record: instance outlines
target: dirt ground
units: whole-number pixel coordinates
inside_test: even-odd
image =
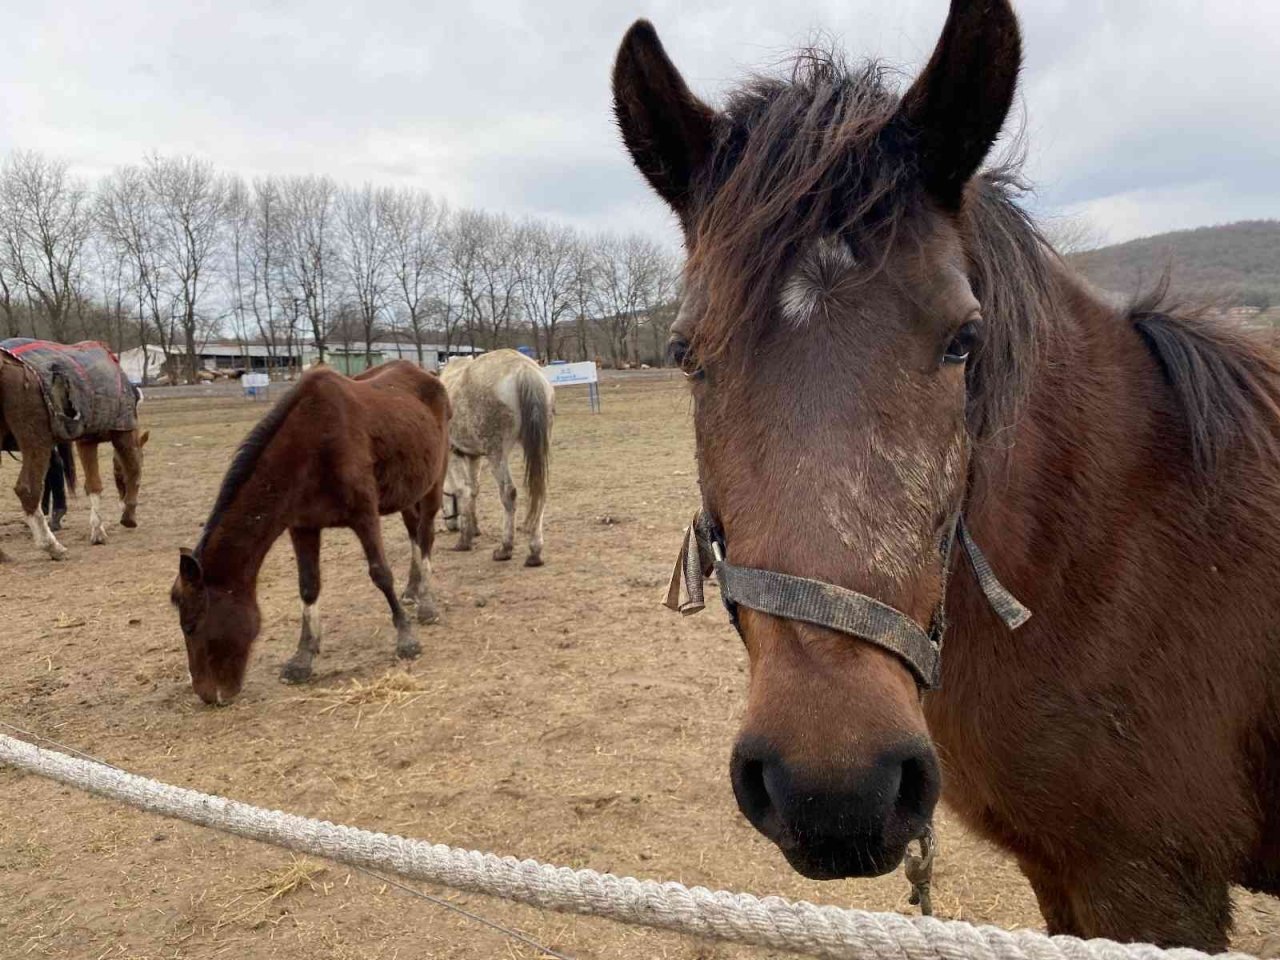
[[[232,451],[264,406],[231,397],[147,399],[143,417],[151,430],[138,531],[109,526],[110,544],[90,548],[86,501],[75,501],[63,539],[73,556],[56,565],[34,550],[11,492],[14,464],[0,464],[0,539],[13,561],[0,569],[0,719],[53,737],[141,774],[272,808],[472,848],[619,873],[873,909],[909,911],[904,877],[819,884],[800,879],[736,811],[726,764],[744,698],[745,656],[728,623],[714,612],[682,620],[658,604],[685,524],[697,504],[687,397],[678,379],[647,378],[606,381],[600,416],[574,391],[560,393],[543,569],[489,560],[501,512],[488,477],[481,495],[482,538],[475,553],[450,553],[453,535],[443,535],[437,548],[435,588],[444,622],[421,631],[425,655],[406,670],[394,661],[390,620],[348,532],[326,533],[322,563],[325,646],[309,686],[284,687],[276,676],[297,641],[299,613],[293,562],[286,538],[270,554],[259,583],[264,622],[241,698],[225,709],[204,708],[189,690],[182,639],[167,598],[180,546],[193,545]],[[0,771],[0,956],[46,958],[288,958],[533,957],[538,953],[458,915],[345,869],[140,813],[5,769]],[[1010,862],[943,815],[934,904],[942,916],[1016,927],[1042,925],[1028,886]],[[448,898],[576,958],[732,958],[770,954],[446,893]],[[1236,947],[1262,955],[1280,955],[1280,906],[1268,899],[1240,897]],[[407,569],[409,547],[396,519],[385,527],[398,575]]]

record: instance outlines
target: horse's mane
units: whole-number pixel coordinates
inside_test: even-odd
[[[1212,476],[1230,448],[1242,443],[1273,464],[1280,460],[1280,441],[1276,438],[1280,419],[1280,363],[1274,349],[1238,322],[1231,322],[1204,309],[1177,304],[1169,299],[1169,280],[1167,274],[1152,291],[1138,298],[1129,308],[1128,315],[1156,359],[1181,408],[1190,439],[1193,460],[1202,476]]]
[[[201,556],[205,547],[224,514],[248,479],[252,476],[263,453],[295,405],[304,384],[300,381],[285,397],[278,401],[250,431],[238,447],[228,468],[194,553],[197,557]]]
[[[695,189],[698,210],[690,269],[710,296],[694,336],[694,349],[703,357],[722,355],[731,339],[755,340],[775,318],[777,289],[806,244],[819,236],[838,234],[870,275],[885,269],[889,248],[921,228],[925,201],[918,181],[912,136],[893,121],[900,101],[889,70],[874,60],[852,68],[836,54],[807,48],[798,54],[787,77],[757,77],[729,96],[707,174]],[[1027,188],[1015,159],[977,175],[969,186],[960,218],[975,294],[983,307],[983,337],[969,369],[969,429],[976,440],[992,439],[1016,422],[1054,337],[1059,334],[1065,279],[1071,272],[1018,201]],[[1166,282],[1116,315],[1117,322],[1131,322],[1153,353],[1185,417],[1193,462],[1203,477],[1213,473],[1226,450],[1242,440],[1258,451],[1280,456],[1280,366],[1273,351],[1224,318],[1168,302]]]

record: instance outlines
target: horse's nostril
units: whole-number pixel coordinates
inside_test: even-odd
[[[731,763],[732,784],[740,809],[756,829],[772,838],[776,832],[778,821],[778,813],[770,788],[770,779],[776,780],[777,771],[770,771],[770,763],[777,764],[753,748],[741,745],[735,750]]]
[[[930,749],[907,757],[902,761],[896,805],[899,811],[905,814],[926,819],[930,816],[939,794],[939,780],[936,761]]]

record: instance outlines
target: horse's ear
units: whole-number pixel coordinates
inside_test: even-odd
[[[1017,19],[1008,0],[951,0],[950,12],[940,40],[926,68],[903,98],[897,119],[916,143],[919,167],[926,188],[938,203],[949,210],[959,207],[967,181],[976,173],[998,136],[1013,102],[1021,63],[1021,41]]]
[[[660,196],[680,215],[688,212],[691,183],[711,153],[716,113],[692,93],[668,57],[651,22],[639,19],[627,32],[618,51],[613,72],[614,111],[623,139],[637,167]]]
[[[182,548],[180,552],[180,569],[179,574],[182,581],[187,585],[199,588],[203,583],[203,571],[199,561],[190,549]]]
[[[149,439],[150,435],[149,430],[143,432],[139,437],[137,445],[140,448],[145,447]]]

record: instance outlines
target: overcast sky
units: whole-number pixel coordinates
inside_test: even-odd
[[[913,72],[929,55],[946,15],[947,0],[762,0],[678,3],[659,0],[487,0],[482,4],[412,0],[217,0],[8,0],[0,40],[0,151],[29,148],[63,158],[88,177],[151,152],[198,154],[241,174],[326,172],[344,181],[419,185],[457,205],[550,217],[592,228],[640,229],[675,240],[672,222],[629,165],[610,122],[608,76],[616,43],[635,16],[649,16],[694,89],[712,99],[746,71],[778,62],[788,49],[822,31],[852,53],[880,55]],[[1022,90],[1036,208],[1045,213],[1084,212],[1112,242],[1177,228],[1280,215],[1280,4],[1272,0],[1021,0],[1027,63]]]

